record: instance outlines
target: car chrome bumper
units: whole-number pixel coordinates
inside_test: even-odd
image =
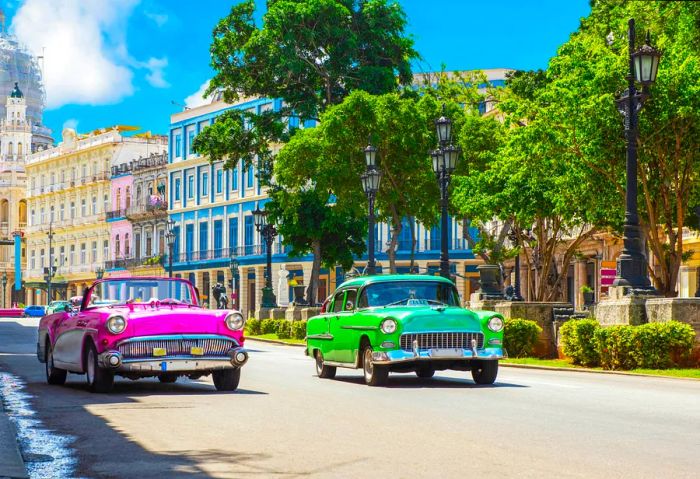
[[[469,349],[453,349],[451,355],[445,355],[444,351],[429,349],[425,349],[410,351],[401,350],[383,351],[374,351],[372,354],[374,364],[394,364],[413,361],[422,361],[467,360],[477,359],[492,360],[502,359],[506,357],[502,348],[494,348],[492,347],[475,350]]]
[[[229,349],[227,357],[215,356],[169,356],[132,359],[123,357],[118,351],[106,351],[98,355],[98,366],[117,372],[146,372],[150,371],[171,372],[184,372],[239,368],[243,366],[248,360],[248,351],[241,347]]]

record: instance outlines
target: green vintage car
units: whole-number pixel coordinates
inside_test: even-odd
[[[479,384],[493,384],[498,374],[498,360],[503,358],[503,336],[504,320],[500,314],[489,311],[471,311],[461,307],[457,290],[452,282],[442,277],[423,275],[388,275],[359,277],[344,282],[324,305],[320,315],[310,318],[307,324],[307,355],[315,359],[317,373],[320,378],[334,378],[337,367],[363,368],[365,381],[368,385],[377,386],[385,383],[390,372],[414,372],[421,378],[431,378],[437,370],[452,370],[470,371],[475,382]]]

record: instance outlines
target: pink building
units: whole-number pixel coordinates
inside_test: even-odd
[[[113,262],[108,269],[117,269],[126,268],[129,259],[133,257],[133,235],[131,222],[127,219],[126,214],[131,205],[133,184],[133,177],[130,164],[123,163],[112,168],[111,185],[111,209],[106,216],[106,220],[110,225],[112,250],[109,256]]]

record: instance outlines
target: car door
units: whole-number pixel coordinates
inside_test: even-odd
[[[337,307],[334,303],[333,315],[330,320],[330,334],[334,336],[335,352],[335,361],[347,363],[355,363],[355,358],[353,353],[355,341],[359,341],[358,331],[354,327],[353,317],[355,313],[355,303],[358,289],[350,288],[345,291],[344,299]]]
[[[327,345],[328,349],[324,354],[325,358],[330,361],[340,361],[340,346],[343,340],[342,336],[343,332],[339,327],[338,321],[339,319],[339,314],[343,309],[345,293],[345,290],[339,290],[334,293],[333,300],[327,315],[328,325],[328,333],[332,338]]]
[[[53,348],[54,362],[56,366],[60,368],[78,372],[82,371],[82,349],[84,342],[84,338],[87,333],[87,324],[88,322],[85,311],[76,312],[67,312],[62,314],[60,319],[56,320],[54,324],[54,344]]]

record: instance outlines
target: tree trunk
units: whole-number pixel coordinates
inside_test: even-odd
[[[414,219],[411,223],[410,233],[411,231],[411,242],[410,265],[410,271],[412,274],[414,270],[415,260],[415,255],[417,243],[416,232],[415,221]]]
[[[396,273],[396,250],[398,239],[402,229],[402,224],[401,219],[398,215],[392,206],[392,221],[391,238],[389,246],[387,253],[389,260],[389,266],[391,275]]]
[[[321,261],[321,245],[320,240],[316,240],[312,241],[313,257],[311,276],[307,290],[307,301],[309,305],[316,305],[318,302],[317,298],[318,292],[319,280]]]

